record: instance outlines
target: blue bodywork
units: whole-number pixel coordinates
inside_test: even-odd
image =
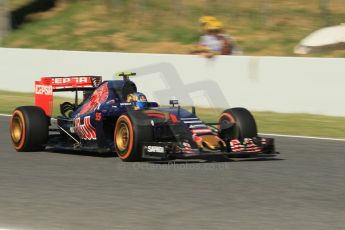
[[[105,81],[95,88],[84,98],[83,102],[73,109],[69,116],[61,116],[57,118],[60,131],[60,135],[56,135],[56,138],[52,146],[58,147],[65,146],[86,150],[99,151],[97,150],[117,151],[115,147],[114,130],[119,117],[124,114],[128,115],[135,124],[136,130],[134,136],[140,133],[148,132],[136,142],[138,146],[142,146],[142,156],[148,158],[154,158],[163,159],[172,158],[197,157],[211,155],[226,155],[235,157],[275,155],[274,144],[273,139],[254,136],[254,137],[238,139],[231,137],[227,134],[231,128],[236,127],[235,123],[228,123],[221,128],[220,123],[214,123],[217,127],[212,126],[212,123],[207,124],[202,121],[193,113],[181,108],[174,102],[171,107],[159,107],[158,103],[154,102],[147,102],[146,107],[138,109],[133,102],[127,102],[127,96],[137,92],[137,88],[135,84],[127,78],[120,80]]]
[[[127,94],[137,92],[136,86],[132,81],[116,80],[111,81],[105,81],[98,86],[71,114],[70,118],[68,119],[61,117],[59,118],[61,126],[65,130],[72,130],[71,134],[80,140],[82,145],[85,146],[100,148],[109,148],[114,151],[114,136],[113,131],[117,118],[124,114],[134,110],[132,103],[126,101]],[[151,113],[166,114],[169,119],[164,119],[155,116],[151,117],[147,116],[152,122],[157,124],[162,123],[172,123],[172,122],[168,115],[171,114],[180,119],[182,117],[196,117],[195,115],[179,107],[159,107],[157,102],[148,102],[146,107],[136,112]],[[188,130],[188,127],[182,123],[181,126]],[[191,140],[193,134],[189,133],[189,135]]]

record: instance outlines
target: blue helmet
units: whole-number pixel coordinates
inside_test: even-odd
[[[142,93],[141,92],[137,92],[135,93],[129,94],[127,97],[127,102],[132,102],[136,110],[137,109],[142,109],[148,106],[146,105],[148,104],[146,96]]]

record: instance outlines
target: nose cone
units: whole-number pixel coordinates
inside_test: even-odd
[[[201,138],[201,142],[203,146],[211,150],[216,150],[220,149],[225,145],[224,141],[219,138],[218,136],[214,135],[206,135],[204,136],[198,136]]]

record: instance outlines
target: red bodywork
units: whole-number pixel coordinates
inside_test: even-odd
[[[35,81],[35,105],[41,107],[45,112],[47,116],[51,117],[53,109],[53,92],[60,91],[75,91],[79,89],[83,90],[88,89],[92,89],[98,86],[102,81],[100,76],[72,76],[68,77],[42,77],[39,81]]]

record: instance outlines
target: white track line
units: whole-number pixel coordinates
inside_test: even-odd
[[[307,139],[323,140],[336,141],[345,141],[345,139],[330,138],[324,137],[320,137],[306,136],[290,135],[276,134],[262,133],[258,133],[261,135],[273,136],[280,137],[296,138]],[[9,117],[12,115],[6,114],[0,114],[0,116],[4,116]]]
[[[271,136],[282,137],[295,138],[308,139],[321,140],[338,141],[345,141],[345,139],[332,138],[322,137],[305,136],[291,135],[276,134],[260,133],[258,134],[263,135]]]

